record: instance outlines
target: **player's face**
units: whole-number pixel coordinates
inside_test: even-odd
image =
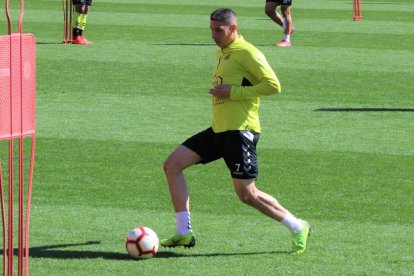
[[[219,46],[220,48],[224,48],[230,44],[233,40],[233,32],[232,25],[230,25],[230,26],[223,22],[210,20],[210,26],[212,37],[218,47]]]

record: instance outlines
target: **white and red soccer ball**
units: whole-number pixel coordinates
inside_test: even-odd
[[[151,258],[157,253],[159,245],[159,240],[156,233],[151,229],[147,227],[142,226],[138,226],[129,232],[126,238],[126,249],[129,254],[132,258],[139,259]]]

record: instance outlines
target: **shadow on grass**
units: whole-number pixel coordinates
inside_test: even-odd
[[[152,44],[152,45],[163,46],[210,46],[216,46],[216,44],[212,43],[160,43],[156,44]],[[260,47],[271,46],[275,46],[271,44],[255,44],[255,46]]]
[[[94,259],[101,258],[111,260],[131,260],[131,257],[126,253],[95,251],[68,250],[64,248],[75,246],[95,245],[101,243],[98,241],[90,241],[84,243],[66,244],[43,246],[30,248],[29,253],[29,258],[40,258],[63,259]],[[176,258],[197,257],[201,257],[240,256],[259,255],[282,254],[288,254],[288,251],[279,251],[257,252],[219,253],[213,253],[203,254],[198,253],[192,254],[190,248],[185,254],[181,253],[166,251],[159,251],[155,258]],[[19,254],[15,248],[14,255]]]
[[[289,252],[287,251],[268,251],[266,252],[250,252],[220,253],[197,254],[190,254],[192,253],[185,254],[181,254],[173,252],[159,252],[156,257],[159,258],[170,258],[191,257],[216,257],[237,256],[242,256],[257,255],[261,255],[282,254],[289,254]]]
[[[36,44],[39,45],[65,45],[67,44],[63,43],[63,41],[58,42],[50,41],[52,42],[42,41],[36,41]]]
[[[213,43],[157,43],[159,44],[154,44],[152,45],[165,46],[215,46],[215,44]]]
[[[406,108],[321,108],[319,109],[315,109],[314,111],[334,112],[414,112],[414,109]]]

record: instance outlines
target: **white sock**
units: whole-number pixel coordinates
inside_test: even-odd
[[[283,30],[287,29],[286,28],[286,19],[284,16],[282,21],[283,25],[282,28],[283,26]]]
[[[284,225],[293,233],[296,233],[301,231],[303,227],[301,222],[294,216],[290,213],[288,212],[285,216],[281,222]]]
[[[177,212],[176,215],[176,229],[179,234],[185,234],[191,232],[192,232],[191,225],[190,216],[190,212],[188,211],[185,211],[181,212]]]
[[[290,40],[290,35],[284,35],[283,41],[284,40],[289,42]]]

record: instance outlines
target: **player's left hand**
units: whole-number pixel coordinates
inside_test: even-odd
[[[215,87],[209,89],[209,93],[214,96],[220,98],[230,98],[231,85],[229,84],[219,84],[221,85],[213,86]]]

